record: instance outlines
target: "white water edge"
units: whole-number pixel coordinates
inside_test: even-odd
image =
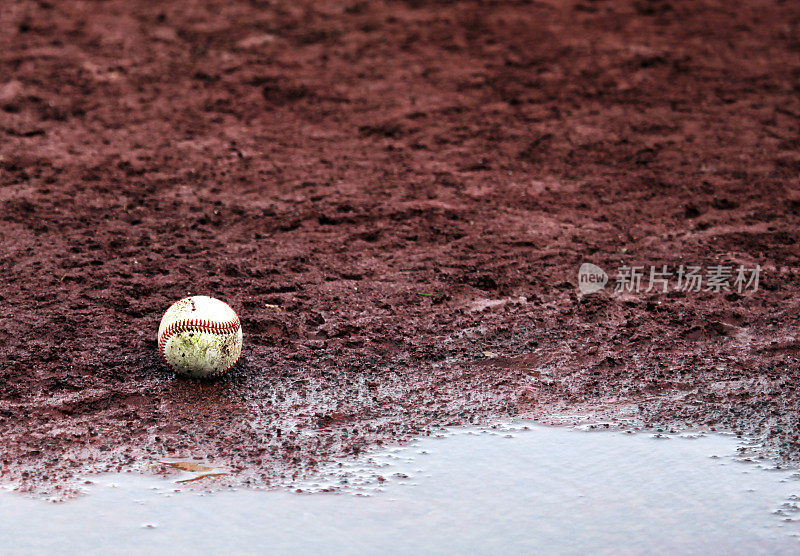
[[[92,477],[85,496],[57,505],[11,492],[0,492],[0,551],[4,554],[194,554],[200,552],[238,554],[603,554],[800,554],[800,485],[795,472],[736,460],[740,440],[726,434],[628,434],[616,431],[585,431],[528,423],[483,428],[453,429],[328,467],[318,480],[298,485],[306,491],[301,494],[284,490],[231,489],[208,493],[165,479],[128,473]],[[337,493],[308,493],[333,486],[344,489]]]

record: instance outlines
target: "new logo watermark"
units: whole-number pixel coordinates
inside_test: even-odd
[[[603,289],[606,285],[608,281],[608,276],[603,269],[591,263],[583,263],[580,267],[578,273],[578,287],[581,293],[585,295],[597,292]]]
[[[614,289],[614,293],[640,293],[677,291],[690,292],[708,291],[717,293],[735,291],[741,294],[747,290],[758,291],[761,268],[759,264],[752,268],[746,268],[743,264],[736,267],[732,265],[711,265],[704,269],[702,265],[681,265],[675,266],[664,265],[659,266],[632,266],[622,265],[616,269]],[[585,295],[597,292],[605,288],[609,278],[605,271],[596,265],[587,262],[582,264],[578,271],[578,287],[580,292]]]

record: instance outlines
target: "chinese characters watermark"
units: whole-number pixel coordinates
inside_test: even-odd
[[[695,292],[706,291],[716,293],[735,291],[741,294],[747,290],[758,291],[761,268],[759,264],[752,268],[747,268],[743,265],[738,266],[718,264],[709,266],[705,269],[699,265],[681,265],[674,267],[667,265],[645,267],[622,265],[616,269],[614,293],[652,293],[665,293],[669,291]],[[581,293],[585,295],[602,290],[609,281],[608,275],[599,267],[590,263],[583,263],[578,271],[578,286]]]

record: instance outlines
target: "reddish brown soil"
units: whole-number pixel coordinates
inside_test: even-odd
[[[121,469],[160,459],[193,457],[230,465],[247,481],[273,484],[318,463],[445,424],[632,403],[644,425],[695,423],[764,437],[768,450],[789,460],[799,455],[798,366],[800,156],[800,4],[774,1],[603,1],[385,2],[181,0],[38,1],[4,0],[0,5],[0,322],[2,477],[42,489],[86,470]],[[155,333],[162,312],[187,293],[212,295],[228,301],[243,318],[244,358],[225,379],[211,383],[175,379],[157,357]],[[577,296],[577,267],[586,260],[611,270],[622,264],[761,264],[760,291]]]

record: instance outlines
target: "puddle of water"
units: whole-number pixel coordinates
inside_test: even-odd
[[[401,447],[390,448],[355,461],[331,465],[315,480],[298,485],[306,492],[337,488],[338,494],[300,494],[285,491],[229,490],[208,494],[170,480],[124,474],[96,477],[86,496],[60,505],[0,492],[0,546],[4,554],[43,552],[53,553],[124,554],[144,552],[172,555],[191,552],[360,554],[369,553],[487,554],[528,552],[569,553],[798,553],[800,549],[800,498],[795,496],[800,488],[791,471],[767,469],[733,460],[739,442],[731,436],[626,434],[618,432],[586,432],[536,425],[489,429],[457,429]]]

